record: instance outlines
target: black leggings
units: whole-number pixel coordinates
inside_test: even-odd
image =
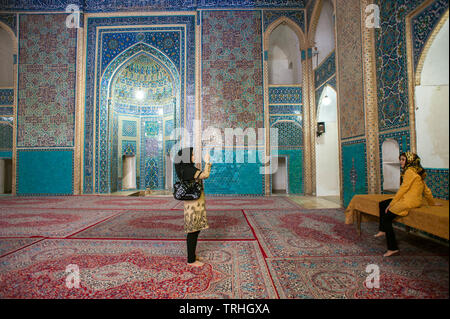
[[[187,249],[188,259],[188,263],[192,263],[195,262],[196,258],[196,254],[195,253],[196,249],[197,241],[200,231],[195,232],[189,233],[187,235]]]
[[[387,245],[388,250],[398,250],[398,248],[393,227],[392,224],[393,220],[398,216],[390,211],[384,212],[389,205],[392,199],[388,199],[379,203],[379,230],[386,233]]]

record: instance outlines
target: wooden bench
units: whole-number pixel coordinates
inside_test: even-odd
[[[423,206],[409,210],[409,215],[402,217],[398,217],[393,221],[428,233],[444,239],[449,240],[449,200],[434,199],[444,205],[442,206]],[[357,229],[359,236],[361,233],[361,222],[369,219],[364,215],[369,215],[379,217],[379,202],[394,197],[393,195],[368,194],[370,195],[355,195],[352,199],[345,212],[346,216],[345,224],[356,224]]]

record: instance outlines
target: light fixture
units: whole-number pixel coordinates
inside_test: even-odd
[[[317,136],[320,137],[324,132],[325,134],[325,122],[318,122],[317,125]]]
[[[139,89],[135,91],[135,98],[138,100],[143,100],[145,97],[145,92],[141,89]]]
[[[331,98],[327,96],[329,95],[324,95],[326,96],[324,97],[322,102],[323,102],[324,105],[329,105],[331,102]]]

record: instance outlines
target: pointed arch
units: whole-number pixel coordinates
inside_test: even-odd
[[[142,42],[139,42],[123,51],[106,66],[104,71],[99,78],[97,87],[98,93],[97,100],[95,104],[96,113],[98,114],[95,125],[98,138],[95,147],[96,160],[95,167],[95,191],[98,193],[109,193],[111,185],[111,162],[108,160],[110,152],[108,140],[108,113],[110,101],[110,88],[112,81],[119,70],[120,70],[135,58],[143,54],[148,56],[158,62],[161,66],[165,68],[173,79],[175,87],[175,94],[174,111],[177,121],[181,121],[179,115],[180,109],[181,85],[179,73],[174,63],[164,53],[150,45]],[[176,126],[180,126],[179,122]]]
[[[280,25],[285,24],[289,26],[294,32],[297,36],[299,41],[300,48],[305,47],[306,47],[307,42],[305,41],[307,40],[306,36],[302,30],[299,25],[292,20],[287,17],[283,16],[282,16],[270,24],[264,33],[264,48],[268,48],[269,46],[269,42],[271,33]]]
[[[425,61],[429,51],[437,35],[438,35],[445,23],[449,18],[449,11],[447,8],[447,10],[441,18],[436,26],[432,32],[425,45],[419,59],[416,70],[415,71],[415,86],[420,86],[421,84],[421,77],[424,66]]]
[[[12,41],[13,45],[13,54],[17,54],[18,52],[18,40],[14,32],[11,28],[11,27],[4,23],[5,22],[0,21],[0,28],[4,29],[9,35]]]

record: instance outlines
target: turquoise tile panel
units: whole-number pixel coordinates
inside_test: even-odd
[[[17,150],[17,170],[18,174],[17,179],[17,195],[69,195],[73,194],[73,150]]]
[[[287,156],[288,166],[288,184],[289,188],[288,190],[289,194],[304,194],[303,167],[303,149],[289,150],[280,150],[279,148],[278,153],[279,156]]]
[[[367,186],[367,177],[366,154],[366,148],[365,141],[361,140],[359,141],[349,142],[342,145],[342,162],[343,184],[343,198],[345,207],[348,205],[354,195],[359,194],[367,194],[368,187]]]
[[[249,150],[238,150],[237,152],[232,150],[223,150],[221,153],[217,151],[217,155],[212,158],[213,163],[209,179],[205,180],[205,195],[238,195],[242,196],[249,195],[264,195],[264,175],[259,172],[261,165],[258,155],[262,151]],[[226,151],[230,159],[232,158],[232,163],[218,163],[217,160],[221,155],[224,162],[225,162]],[[244,158],[243,163],[236,163],[236,155],[240,156],[239,152],[243,152]],[[256,163],[249,163],[249,154],[251,160],[254,155],[256,159]]]

